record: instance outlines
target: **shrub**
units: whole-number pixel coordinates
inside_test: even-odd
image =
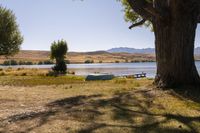
[[[141,61],[137,60],[133,60],[133,61],[130,62],[132,63],[139,63]]]
[[[44,61],[40,61],[36,64],[41,65],[49,65],[54,64],[54,62],[50,60],[46,60]]]
[[[11,65],[18,65],[17,61],[13,60],[11,60]]]
[[[18,64],[21,65],[25,65],[25,61],[19,61]]]
[[[29,61],[24,64],[26,65],[33,65],[33,62]]]
[[[30,61],[20,61],[19,60],[18,65],[33,65],[34,63]]]
[[[54,64],[54,62],[50,60],[45,60],[43,63],[43,64],[48,65]]]
[[[9,60],[11,61],[5,61],[4,60],[3,65],[7,66],[12,65],[18,65],[17,61],[13,60]]]
[[[43,65],[43,63],[44,62],[40,61],[39,60],[38,65]]]
[[[70,64],[70,60],[65,60],[66,65],[67,64]]]
[[[92,60],[87,60],[83,63],[90,64],[95,62]]]
[[[119,61],[115,61],[115,63],[121,63]]]
[[[4,60],[3,65],[8,66],[10,65],[10,61],[5,61]]]

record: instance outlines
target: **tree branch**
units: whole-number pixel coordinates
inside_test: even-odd
[[[144,19],[140,21],[131,25],[129,28],[130,29],[131,29],[137,26],[143,25],[146,21],[145,19]]]
[[[152,21],[152,17],[161,18],[161,15],[157,12],[156,11],[153,7],[153,4],[151,3],[149,3],[144,0],[128,0],[128,2],[134,11],[142,17],[147,20],[148,20]]]

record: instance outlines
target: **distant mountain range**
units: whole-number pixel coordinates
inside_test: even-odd
[[[107,50],[107,52],[112,53],[131,53],[134,54],[132,53],[145,54],[154,54],[155,52],[155,48],[150,48],[138,49],[126,47],[117,47],[119,48],[114,48]],[[196,55],[200,55],[200,47],[196,47],[194,52]]]
[[[149,48],[139,49],[124,47],[120,47],[118,48],[114,48],[107,50],[107,52],[114,53],[144,53],[151,54],[155,53],[155,49],[153,48]]]

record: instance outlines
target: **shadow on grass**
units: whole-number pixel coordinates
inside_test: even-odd
[[[175,88],[172,90],[176,93],[174,93],[177,97],[177,94],[181,96],[180,99],[181,97],[186,98],[192,100],[192,101],[200,103],[200,87],[196,87],[188,86],[187,87],[183,87]]]
[[[101,95],[96,95],[69,97],[64,99],[60,99],[47,104],[46,107],[47,109],[45,111],[37,112],[32,112],[15,115],[9,117],[1,121],[0,128],[4,128],[0,132],[10,132],[9,125],[12,124],[20,125],[25,124],[22,128],[11,132],[28,132],[56,120],[69,121],[74,121],[81,122],[82,126],[75,132],[82,133],[90,133],[95,131],[106,132],[112,131],[115,132],[152,132],[173,133],[184,132],[199,133],[198,129],[191,123],[200,122],[200,117],[190,117],[178,115],[170,114],[156,114],[151,112],[150,109],[153,108],[161,109],[162,110],[166,108],[161,105],[153,102],[156,96],[152,94],[152,90],[141,90],[137,91],[117,94],[110,98],[105,98]],[[173,126],[162,126],[168,123],[171,121],[175,121],[181,124],[177,127]],[[108,117],[106,120],[99,121],[98,119],[104,116]],[[73,130],[72,127],[68,126],[66,132],[69,132]],[[108,109],[110,114],[109,117],[105,110]],[[36,121],[35,124],[29,123],[31,121]],[[140,122],[134,118],[141,118]],[[187,129],[181,127],[186,125]]]

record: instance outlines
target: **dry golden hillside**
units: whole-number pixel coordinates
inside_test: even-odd
[[[70,60],[71,63],[83,63],[87,60],[92,60],[97,63],[100,62],[108,63],[117,61],[121,62],[142,61],[153,61],[155,60],[155,56],[150,54],[138,54],[120,53],[110,53],[103,51],[97,51],[95,52],[69,52],[67,55],[67,59]],[[19,52],[19,53],[12,57],[9,57],[9,59],[13,59],[19,61],[30,61],[35,62],[42,61],[50,59],[50,52],[48,51],[39,51],[27,50],[23,50]],[[4,57],[0,57],[0,61],[2,64],[2,62],[7,59]]]

